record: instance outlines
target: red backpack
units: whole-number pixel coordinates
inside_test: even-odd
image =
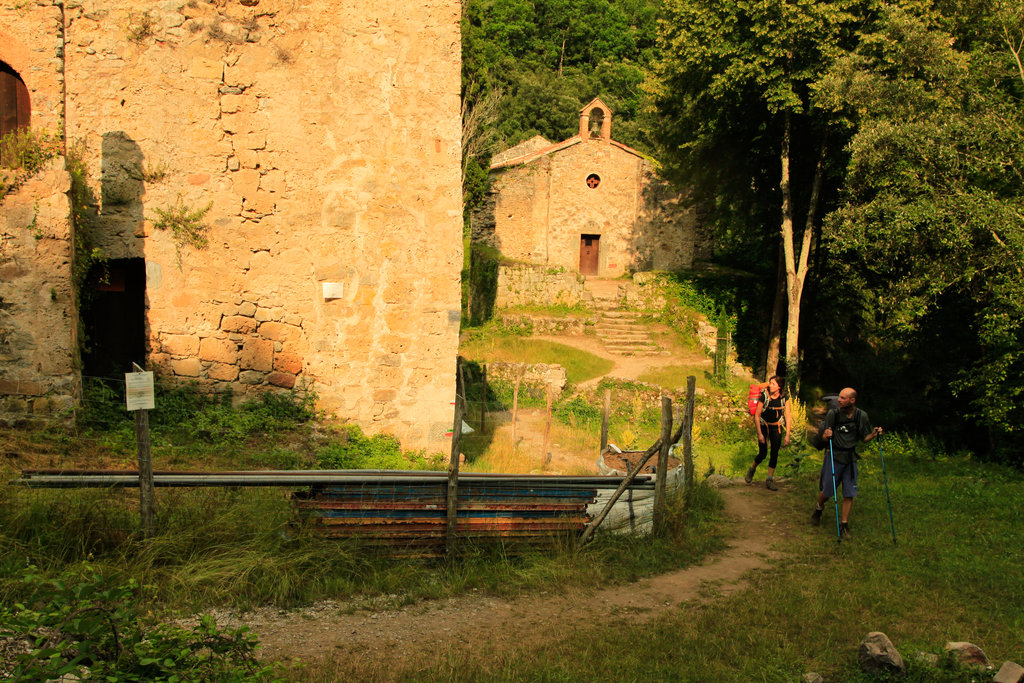
[[[767,388],[769,382],[761,382],[763,383],[752,384],[749,386],[747,406],[750,415],[755,415],[757,407],[758,401],[762,394]]]

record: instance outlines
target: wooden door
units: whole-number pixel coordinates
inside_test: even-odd
[[[0,136],[5,135],[19,128],[28,126],[30,122],[30,108],[28,91],[24,83],[15,71],[0,61]]]
[[[592,234],[581,234],[579,272],[584,275],[597,275],[599,267],[599,244],[600,236]]]

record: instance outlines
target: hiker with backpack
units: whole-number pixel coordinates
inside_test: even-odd
[[[770,453],[768,468],[768,476],[765,482],[766,488],[773,491],[779,490],[774,481],[774,473],[777,463],[780,448],[783,443],[783,432],[785,432],[784,445],[788,446],[790,442],[791,410],[785,390],[785,383],[781,376],[774,376],[769,379],[767,386],[759,396],[754,415],[754,423],[758,438],[758,453],[743,479],[748,484],[752,483],[756,468]]]
[[[848,525],[853,499],[856,495],[858,474],[856,461],[859,457],[855,450],[858,443],[867,443],[882,434],[882,427],[872,427],[866,412],[856,407],[857,393],[853,388],[844,388],[838,396],[838,408],[830,409],[825,418],[821,435],[826,443],[826,455],[819,479],[819,491],[815,509],[812,515],[812,524],[819,525],[825,503],[841,485],[843,498],[839,530],[840,539],[845,540],[851,537]]]

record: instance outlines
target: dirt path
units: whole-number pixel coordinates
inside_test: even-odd
[[[219,623],[251,626],[261,638],[264,658],[281,661],[327,661],[344,661],[347,667],[373,672],[373,679],[387,679],[407,666],[432,662],[437,657],[453,652],[468,658],[535,646],[579,629],[581,624],[619,620],[646,621],[691,602],[729,594],[744,587],[751,572],[782,556],[768,541],[781,536],[786,522],[778,520],[779,497],[787,495],[788,486],[782,481],[779,493],[769,493],[761,486],[747,487],[739,480],[721,490],[731,531],[727,549],[692,567],[646,579],[634,584],[591,591],[528,594],[514,599],[473,595],[394,608],[327,602],[292,612],[264,609],[239,616],[217,615]],[[542,338],[579,348],[617,363],[606,375],[634,381],[649,369],[682,363],[710,362],[703,354],[674,349],[671,356],[613,356],[593,337],[548,336]],[[521,434],[540,439],[543,419],[542,411],[521,411]],[[554,442],[551,449],[559,456],[560,447]],[[539,454],[540,442],[529,445]]]
[[[429,662],[440,653],[455,651],[464,658],[534,646],[560,637],[586,623],[620,619],[645,622],[690,601],[710,599],[708,595],[727,595],[745,586],[749,573],[782,556],[768,541],[781,536],[774,498],[787,495],[785,486],[777,493],[769,493],[762,487],[748,487],[740,483],[722,489],[726,515],[733,531],[727,549],[690,568],[649,578],[634,584],[589,592],[525,595],[513,600],[477,594],[391,609],[360,609],[352,613],[352,606],[326,602],[303,610],[284,613],[267,609],[233,618],[219,614],[219,622],[250,625],[263,642],[263,656],[271,660],[298,661],[335,660],[374,670],[383,677],[407,664]]]

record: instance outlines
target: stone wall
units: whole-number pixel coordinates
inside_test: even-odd
[[[146,339],[149,365],[169,379],[194,380],[214,390],[229,387],[240,396],[284,386],[316,390],[322,408],[372,431],[391,431],[406,445],[444,450],[450,422],[460,311],[461,238],[459,76],[459,4],[453,0],[431,0],[400,6],[361,0],[134,1],[78,0],[61,8],[36,1],[0,11],[0,58],[18,69],[32,94],[33,126],[56,124],[65,109],[68,146],[81,146],[95,200],[93,239],[107,257],[143,259],[146,272]],[[203,210],[209,243],[204,251],[176,244],[173,233],[153,225],[161,212]]]
[[[68,417],[80,393],[80,379],[76,370],[77,352],[77,316],[71,282],[72,240],[67,192],[70,179],[59,158],[3,199],[0,214],[0,423],[19,423],[29,420]]]
[[[486,364],[488,382],[502,382],[514,384],[517,377],[521,378],[521,387],[543,391],[549,386],[552,390],[555,397],[559,396],[567,385],[567,374],[565,368],[556,364],[532,364],[497,362],[492,362]]]
[[[582,301],[585,289],[583,280],[576,272],[560,269],[552,269],[526,265],[503,266],[499,268],[495,307],[500,309],[509,307],[553,304],[576,305]]]

